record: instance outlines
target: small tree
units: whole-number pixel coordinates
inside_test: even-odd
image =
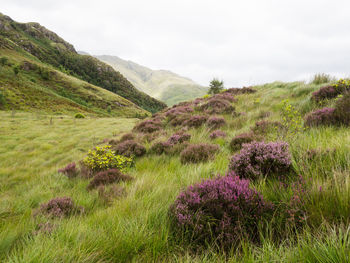
[[[224,85],[223,81],[218,80],[217,78],[212,78],[214,79],[210,82],[208,94],[216,94],[223,90],[224,89]]]

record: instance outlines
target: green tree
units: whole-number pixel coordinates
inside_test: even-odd
[[[216,94],[220,92],[224,89],[224,82],[217,79],[218,78],[213,78],[213,79],[210,83],[209,87],[208,94]]]

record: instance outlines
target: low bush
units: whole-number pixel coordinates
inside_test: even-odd
[[[47,215],[54,218],[58,217],[59,218],[68,216],[76,213],[80,213],[84,211],[82,207],[78,207],[74,204],[73,200],[69,197],[59,197],[53,199],[46,203],[42,204],[41,205],[39,211],[41,213]]]
[[[314,111],[310,113],[305,116],[305,125],[309,127],[311,127],[323,125],[331,125],[335,124],[334,111],[336,110],[333,108],[322,108],[324,109],[319,109]]]
[[[256,90],[250,87],[245,87],[241,88],[231,88],[226,90],[225,92],[234,95],[247,94],[251,94],[256,92]]]
[[[226,125],[226,122],[224,118],[223,117],[219,117],[213,116],[208,119],[207,124],[211,129],[217,129],[221,127]]]
[[[212,97],[212,98],[217,99],[225,100],[231,103],[236,101],[236,100],[233,95],[227,92],[223,92],[218,94],[217,94]]]
[[[348,92],[341,98],[337,101],[335,106],[334,115],[335,120],[338,125],[345,125],[350,126],[350,92]]]
[[[346,93],[344,92],[350,91],[350,81],[348,80],[341,79],[336,83],[328,86],[322,87],[317,91],[313,92],[312,95],[311,99],[317,102],[320,102],[327,99],[331,99],[335,98],[341,94]]]
[[[77,163],[73,162],[67,165],[67,166],[63,168],[58,170],[58,172],[63,174],[69,178],[72,178],[77,176],[79,172],[76,166],[76,164]]]
[[[98,187],[102,185],[106,185],[122,181],[129,181],[133,178],[129,176],[124,174],[118,169],[108,169],[110,170],[102,171],[96,174],[90,182],[87,188],[90,190]]]
[[[156,131],[158,131],[162,129],[162,124],[160,121],[156,121],[151,119],[150,120],[146,120],[139,123],[132,129],[135,131],[145,133],[152,133]]]
[[[92,173],[113,168],[116,168],[123,171],[130,167],[132,163],[132,158],[124,157],[126,156],[116,155],[114,151],[110,150],[111,146],[107,145],[106,146],[98,147],[98,146],[93,150],[89,150],[87,157],[83,161],[85,168],[92,171]]]
[[[189,145],[181,152],[180,157],[182,163],[194,163],[205,162],[213,158],[215,154],[219,149],[219,145],[207,144],[202,143],[202,144]]]
[[[77,119],[81,119],[86,117],[81,113],[77,113],[77,115],[76,113],[74,117]]]
[[[193,115],[195,116],[191,116],[186,122],[185,120],[185,125],[189,127],[192,127],[197,128],[201,126],[208,120],[208,116],[204,115]]]
[[[133,140],[135,139],[135,135],[131,133],[126,133],[128,134],[124,134],[119,140],[119,142],[124,142],[129,140]]]
[[[181,126],[185,124],[187,120],[189,120],[191,117],[191,115],[187,114],[182,114],[184,115],[179,115],[175,117],[170,120],[169,124],[174,127]]]
[[[142,145],[138,143],[133,140],[126,140],[126,141],[119,143],[114,149],[117,154],[129,157],[134,157],[132,156],[138,157],[143,156],[146,152],[146,148]]]
[[[184,141],[189,141],[191,137],[191,135],[187,133],[182,132],[178,132],[174,134],[168,139],[168,141],[167,142],[171,144],[176,144],[186,142]]]
[[[268,143],[262,142],[253,142],[248,144],[243,144],[243,147],[240,153],[234,155],[231,159],[229,166],[229,171],[233,171],[242,178],[256,179],[262,176],[277,176],[281,178],[291,171],[291,158],[288,145],[286,142],[272,142]]]
[[[272,204],[264,200],[261,194],[249,186],[249,180],[241,179],[233,174],[228,175],[230,176],[220,177],[215,179],[207,180],[195,185],[188,187],[184,192],[180,193],[175,202],[171,206],[169,212],[172,228],[176,236],[184,237],[187,242],[195,248],[216,245],[221,249],[228,251],[242,239],[247,239],[255,243],[259,243],[259,227],[263,225],[263,220],[269,220],[273,213],[274,208]]]
[[[254,133],[250,132],[248,133],[244,133],[237,135],[233,138],[232,139],[230,143],[230,149],[233,151],[237,151],[241,149],[243,144],[252,142],[253,141],[257,140],[258,135],[257,137]]]
[[[226,100],[222,99],[214,98],[210,98],[207,102],[199,106],[199,110],[205,111],[206,112],[210,114],[215,114],[230,113],[234,113],[235,109],[231,104],[231,103]]]
[[[215,139],[221,137],[225,137],[228,135],[223,131],[220,130],[216,130],[212,132],[209,136],[211,139]]]
[[[180,115],[182,115],[193,112],[193,108],[192,108],[188,106],[177,106],[168,110],[165,114],[166,118],[167,116],[169,120],[171,120],[176,117]]]
[[[173,145],[173,144],[170,143],[166,141],[167,142],[157,142],[151,146],[149,152],[153,154],[160,155],[164,153],[167,153]]]

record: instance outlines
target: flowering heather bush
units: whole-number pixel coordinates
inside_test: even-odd
[[[63,168],[58,170],[58,172],[63,174],[69,178],[71,178],[76,177],[78,173],[78,168],[77,170],[76,164],[77,163],[73,162],[67,165],[67,166]]]
[[[167,116],[169,120],[171,120],[176,117],[176,116],[185,114],[193,112],[193,108],[192,108],[188,106],[177,106],[168,110],[165,114],[166,118]]]
[[[131,133],[126,133],[128,134],[124,134],[120,139],[119,142],[125,142],[123,141],[133,140],[135,139],[135,135]]]
[[[85,168],[90,170],[92,174],[99,171],[106,170],[112,168],[117,168],[122,171],[130,167],[132,163],[132,158],[124,157],[126,156],[116,155],[114,151],[110,150],[111,146],[107,145],[99,148],[98,146],[93,150],[89,150],[87,157],[83,161]]]
[[[249,94],[257,92],[256,91],[256,90],[250,87],[245,87],[241,88],[231,88],[226,90],[225,92],[228,93],[235,95],[245,94]]]
[[[256,134],[263,135],[283,129],[283,125],[280,122],[276,121],[263,120],[255,123],[255,124],[251,129],[252,132]]]
[[[110,170],[102,171],[96,174],[90,182],[88,186],[89,191],[90,190],[98,187],[102,185],[113,184],[111,183],[123,181],[128,181],[132,179],[133,178],[129,176],[124,174],[118,169],[108,169]]]
[[[204,101],[205,101],[205,98],[196,98],[193,102],[193,104],[197,106],[198,105]]]
[[[59,197],[51,200],[47,203],[42,204],[40,207],[39,211],[40,213],[48,215],[52,217],[63,217],[71,215],[71,214],[83,212],[83,208],[82,207],[78,207],[74,204],[73,200],[69,197]]]
[[[336,102],[336,104],[334,112],[334,118],[338,125],[342,124],[345,125],[350,126],[350,92],[348,92],[341,98]]]
[[[182,132],[178,132],[174,134],[168,139],[168,141],[167,142],[171,144],[176,144],[186,142],[184,141],[189,141],[191,137],[191,135],[187,133]]]
[[[314,111],[310,113],[305,116],[305,125],[309,127],[324,125],[330,125],[335,124],[334,111],[336,110],[333,108],[322,108],[324,109],[319,109]]]
[[[157,142],[151,146],[149,152],[158,155],[162,155],[160,154],[167,153],[170,149],[172,146],[173,148],[173,144],[172,144],[167,141],[165,142]]]
[[[213,96],[212,98],[225,100],[231,103],[236,101],[236,100],[233,95],[227,92],[222,92],[224,93],[220,93]]]
[[[230,143],[230,149],[233,151],[237,151],[241,149],[243,144],[249,143],[256,140],[257,135],[253,135],[255,134],[251,132],[249,133],[243,133],[238,135],[233,138],[232,139]]]
[[[185,125],[189,127],[193,127],[197,128],[201,126],[208,120],[208,116],[202,115],[193,115],[195,116],[191,116],[185,123]]]
[[[261,176],[283,175],[284,173],[288,173],[291,169],[291,158],[290,154],[288,150],[288,144],[284,142],[272,142],[268,143],[262,142],[253,142],[248,144],[243,144],[243,147],[240,153],[234,155],[231,160],[229,166],[229,170],[235,172],[239,176],[243,178],[257,179]]]
[[[184,115],[179,115],[170,120],[169,124],[174,127],[175,127],[179,126],[184,125],[184,124],[187,120],[191,118],[191,115],[189,114],[182,114]]]
[[[143,156],[146,152],[146,148],[142,145],[138,143],[133,140],[128,140],[118,144],[115,148],[115,150],[117,154],[129,157],[134,156],[138,157]]]
[[[205,162],[214,157],[215,153],[219,150],[219,145],[207,144],[201,143],[203,144],[190,145],[188,146],[181,152],[180,157],[182,163],[194,163]]]
[[[226,123],[226,122],[224,118],[223,117],[219,117],[213,116],[208,119],[207,124],[210,128],[215,129],[217,129],[227,124]]]
[[[260,193],[249,187],[249,180],[241,179],[233,174],[226,176],[204,181],[198,184],[189,187],[179,195],[174,203],[170,208],[169,213],[173,229],[176,234],[183,235],[190,244],[198,247],[208,245],[215,243],[224,250],[228,250],[243,238],[247,238],[254,242],[259,242],[258,228],[263,219],[268,220],[274,210],[272,205],[264,200]]]
[[[330,99],[335,98],[340,94],[342,93],[342,90],[337,88],[332,85],[328,86],[326,86],[321,88],[317,91],[313,92],[312,95],[311,99],[317,102],[319,102],[326,99]]]
[[[209,136],[211,139],[215,139],[221,137],[225,137],[228,135],[223,131],[220,130],[216,130],[212,132]]]
[[[227,100],[215,98],[210,98],[208,101],[200,106],[199,105],[199,110],[205,111],[206,112],[210,114],[230,113],[232,113],[236,110],[235,109]]]
[[[150,120],[146,120],[141,122],[135,126],[133,130],[139,132],[146,133],[150,133],[161,130],[162,129],[162,125],[160,121],[151,120],[150,118]]]

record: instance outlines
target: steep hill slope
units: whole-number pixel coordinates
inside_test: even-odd
[[[5,110],[35,111],[48,113],[63,114],[70,114],[80,112],[84,114],[138,117],[147,116],[147,112],[133,103],[114,93],[81,80],[60,71],[39,61],[35,57],[13,45],[8,45],[8,48],[0,48],[0,109]]]
[[[127,61],[115,56],[101,55],[103,56],[95,56],[95,57],[111,66],[122,74],[138,89],[153,97],[165,102],[169,107],[180,102],[193,99],[205,95],[207,91],[207,87],[200,86],[190,79],[178,75],[172,72],[164,70],[154,70],[138,64],[131,61]]]
[[[165,104],[135,89],[131,83],[118,72],[117,72],[110,66],[90,56],[79,55],[75,50],[73,46],[49,30],[37,23],[19,23],[4,15],[0,14],[0,48],[5,49],[21,49],[31,54],[40,61],[48,64],[65,73],[76,77],[95,85],[111,91],[127,99],[146,110],[151,112],[155,112],[164,108]]]

